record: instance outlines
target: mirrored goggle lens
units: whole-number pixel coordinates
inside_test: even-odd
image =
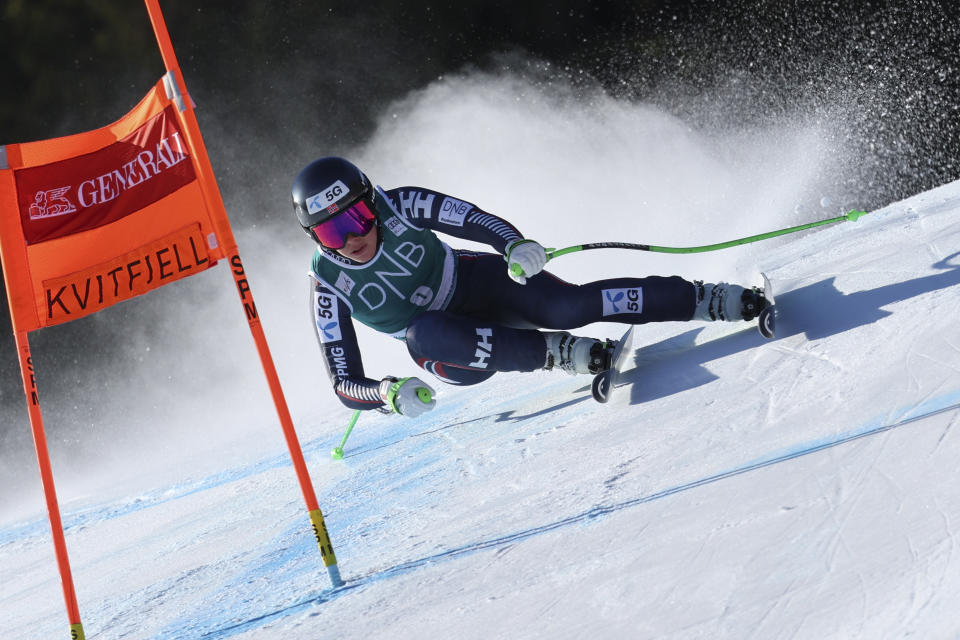
[[[345,246],[348,235],[352,234],[360,236],[364,235],[371,230],[375,223],[375,216],[368,201],[363,199],[327,220],[312,227],[311,230],[315,238],[324,246],[330,249],[340,249]]]

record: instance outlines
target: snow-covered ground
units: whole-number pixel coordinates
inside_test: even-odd
[[[231,441],[230,454],[200,467],[174,444],[163,452],[170,471],[135,491],[74,492],[68,479],[61,488],[67,539],[85,629],[89,638],[856,638],[960,638],[960,491],[960,328],[960,183],[953,183],[825,230],[727,251],[724,257],[672,257],[603,250],[559,259],[549,267],[568,278],[640,271],[759,282],[760,270],[771,276],[778,297],[779,336],[767,342],[746,324],[671,323],[637,328],[635,356],[612,403],[600,406],[589,399],[588,379],[551,372],[500,376],[474,389],[441,388],[437,410],[416,420],[364,414],[338,462],[329,457],[350,416],[330,397],[308,329],[290,338],[280,327],[307,325],[303,280],[309,245],[295,258],[245,260],[259,289],[296,279],[294,303],[269,290],[261,307],[291,401],[306,457],[347,586],[331,591],[277,424],[254,412]],[[357,155],[384,184],[420,183],[465,196],[505,216],[519,202],[530,210],[519,226],[548,245],[619,239],[658,244],[701,245],[837,214],[837,209],[793,213],[792,203],[818,153],[812,132],[746,141],[740,163],[662,114],[618,105],[495,102],[517,90],[508,84],[477,94],[448,81],[410,99],[366,148]],[[0,603],[5,637],[44,640],[68,635],[66,618],[42,501],[6,514],[0,526]],[[632,185],[637,211],[671,211],[674,219],[596,222],[629,192],[600,182],[626,165],[650,182]],[[495,165],[499,148],[488,124],[517,118],[517,108],[528,119],[508,131],[521,155]],[[448,120],[429,118],[435,139],[393,140],[396,131],[416,131],[428,103],[442,104]],[[590,145],[610,153],[571,183],[558,174]],[[400,356],[371,357],[370,375],[414,373]],[[550,190],[546,164],[559,184],[551,202],[530,204],[517,194]],[[556,213],[585,185],[592,187],[593,205]],[[403,149],[412,177],[391,166],[384,149]],[[446,167],[430,174],[430,158],[416,153],[431,141]],[[518,162],[526,166],[523,191],[509,184]],[[586,331],[613,337],[621,328],[598,324]],[[443,137],[447,128],[466,131],[466,141]],[[645,142],[625,148],[620,130]],[[189,449],[188,429],[171,434]],[[713,214],[700,213],[714,193]]]

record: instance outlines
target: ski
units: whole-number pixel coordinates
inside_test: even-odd
[[[591,392],[593,397],[597,402],[604,403],[608,402],[611,397],[620,373],[627,359],[627,354],[631,351],[633,326],[631,325],[616,344],[611,355],[610,366],[594,376],[591,386]]]
[[[764,296],[767,301],[767,305],[759,314],[757,318],[758,325],[758,329],[762,336],[768,339],[775,339],[776,319],[776,312],[773,288],[767,275],[761,272],[764,285],[763,290]]]

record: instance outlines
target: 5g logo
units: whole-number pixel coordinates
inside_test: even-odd
[[[321,343],[325,344],[342,340],[342,334],[338,319],[338,300],[336,296],[315,292],[315,305],[314,309],[316,324]]]
[[[332,187],[327,190],[324,194],[329,204],[338,200],[340,196],[345,190],[341,182],[338,181],[338,183]]]
[[[621,289],[606,289],[602,291],[603,316],[607,316],[624,313],[633,313],[637,314],[642,313],[643,301],[643,297],[642,288],[625,288]]]
[[[349,192],[348,188],[340,179],[319,192],[311,196],[306,199],[307,208],[309,213],[316,213],[325,210],[331,205],[337,202],[341,197]]]

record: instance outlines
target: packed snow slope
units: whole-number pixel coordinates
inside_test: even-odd
[[[671,638],[957,638],[960,634],[959,496],[960,310],[960,183],[952,183],[844,224],[713,254],[678,256],[619,251],[582,252],[552,261],[548,269],[569,280],[652,273],[759,284],[765,271],[777,292],[779,336],[768,342],[746,323],[671,323],[637,327],[632,361],[610,405],[591,401],[588,378],[553,372],[502,374],[472,389],[440,386],[436,410],[418,420],[364,413],[340,462],[330,458],[350,417],[329,391],[305,309],[310,242],[291,223],[238,232],[239,243],[346,585],[331,590],[228,272],[213,270],[78,322],[110,322],[129,327],[127,358],[89,369],[73,390],[44,387],[44,370],[58,363],[39,337],[34,352],[81,614],[89,638]],[[608,239],[685,246],[722,241],[837,215],[854,204],[818,190],[818,177],[846,156],[829,127],[774,122],[767,131],[697,131],[661,111],[595,94],[583,97],[506,78],[445,78],[391,108],[369,142],[352,156],[384,187],[419,183],[480,204],[551,247]],[[67,637],[67,621],[37,474],[25,437],[0,452],[0,600],[5,636],[25,640]],[[417,374],[399,342],[362,332],[366,371],[373,377]],[[599,323],[581,332],[615,338],[624,327]],[[229,193],[228,211],[244,204],[246,193]],[[276,199],[287,207],[286,174]],[[320,146],[298,151],[311,160]]]
[[[90,638],[585,638],[954,638],[960,634],[960,554],[958,548],[960,466],[960,183],[953,183],[844,224],[772,245],[757,263],[776,287],[780,335],[767,342],[749,325],[678,323],[638,328],[634,359],[609,406],[590,400],[587,379],[553,372],[498,376],[478,389],[441,389],[437,410],[416,421],[364,414],[340,462],[331,459],[347,414],[301,416],[303,444],[347,587],[331,591],[281,439],[262,438],[219,472],[104,502],[88,497],[65,504],[65,523],[85,628]],[[0,527],[1,600],[6,636],[21,639],[66,637],[66,622],[47,523],[40,513]]]

